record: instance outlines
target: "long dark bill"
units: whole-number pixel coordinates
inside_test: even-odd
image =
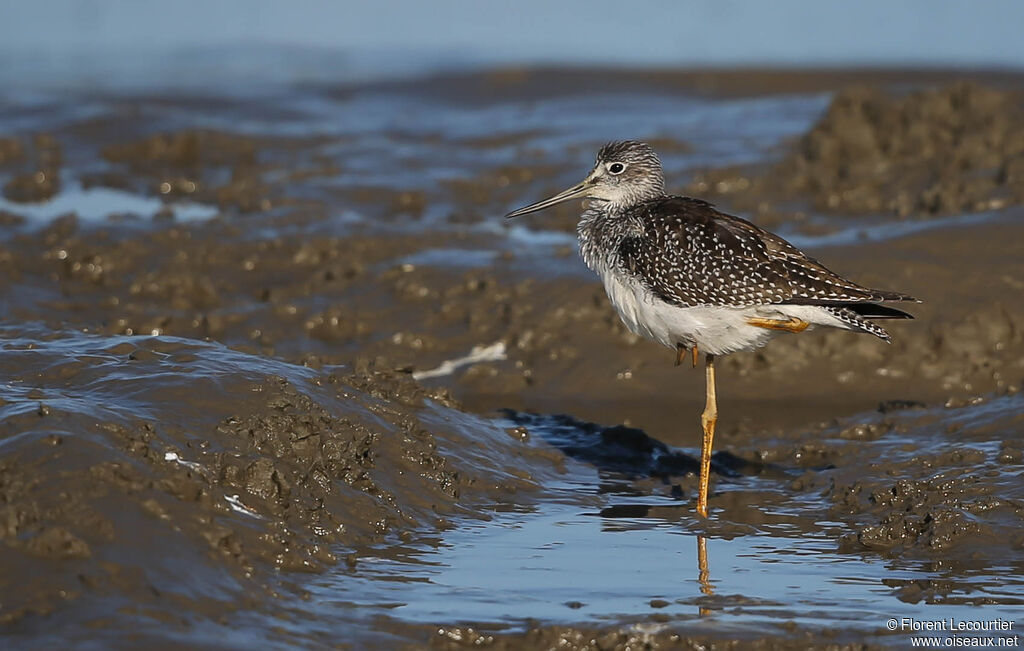
[[[584,181],[579,184],[561,192],[549,198],[537,202],[510,212],[504,217],[512,218],[539,211],[554,205],[577,198],[585,197],[590,189],[591,185]]]

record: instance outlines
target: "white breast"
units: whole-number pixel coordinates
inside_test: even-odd
[[[785,319],[789,316],[771,307],[751,307],[737,308],[712,306],[678,307],[665,302],[654,296],[638,283],[599,267],[598,271],[610,300],[624,323],[634,333],[674,349],[680,344],[689,348],[696,344],[701,352],[716,354],[725,354],[742,350],[752,350],[763,345],[778,332],[749,325],[748,319],[754,316]]]

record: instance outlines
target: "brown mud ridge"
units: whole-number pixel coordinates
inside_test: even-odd
[[[44,640],[56,616],[90,630],[128,631],[156,620],[167,630],[137,634],[137,640],[196,642],[205,622],[274,609],[275,597],[303,595],[303,577],[358,563],[372,545],[450,526],[455,518],[485,518],[496,508],[534,504],[568,457],[627,474],[641,491],[664,490],[665,477],[688,499],[695,483],[689,458],[675,448],[695,448],[703,389],[701,373],[671,366],[672,353],[626,333],[597,283],[564,250],[566,274],[524,273],[530,258],[506,251],[484,268],[418,266],[401,260],[421,250],[488,247],[489,237],[465,231],[382,234],[369,228],[312,237],[302,231],[328,212],[288,196],[288,183],[266,180],[310,144],[187,129],[116,142],[103,135],[102,154],[115,170],[83,181],[209,201],[238,215],[184,225],[167,218],[148,229],[85,225],[68,216],[39,231],[13,229],[0,243],[0,304],[4,308],[0,481],[0,621],[10,631]],[[880,243],[853,244],[810,252],[857,281],[917,294],[916,321],[893,325],[894,345],[835,331],[782,337],[760,352],[728,356],[721,365],[717,521],[684,525],[725,537],[760,531],[784,512],[795,528],[820,533],[822,521],[837,522],[837,546],[847,553],[923,560],[962,569],[1000,565],[1023,571],[1020,390],[1024,374],[1024,232],[1018,208],[1009,207],[1004,222],[933,230]],[[1014,94],[961,85],[897,99],[874,91],[847,90],[790,155],[739,191],[734,170],[712,172],[708,186],[733,207],[798,200],[836,211],[935,214],[1018,204],[1021,124]],[[608,649],[714,643],[723,647],[805,648],[819,640],[806,631],[758,640],[691,637],[654,617],[634,626],[537,627],[515,634],[382,620],[374,624],[384,641],[409,640],[442,648],[541,646]],[[0,141],[0,164],[16,170],[4,194],[16,201],[39,201],[60,189],[60,137]],[[575,427],[591,437],[559,445],[540,436],[549,424],[507,433],[486,417],[503,408],[634,427],[640,430]],[[418,382],[412,377],[492,342],[504,344],[505,357]],[[890,585],[908,603],[935,601],[958,588],[955,578],[946,583]],[[385,188],[372,194],[398,215],[416,210],[423,197]],[[762,476],[768,487],[742,488],[730,482],[730,471]],[[447,199],[457,206],[473,190],[455,185]],[[254,237],[252,224],[281,228],[277,235]],[[337,201],[363,202],[365,190],[355,189]],[[338,174],[323,161],[309,175]],[[789,178],[780,198],[770,180]]]
[[[197,617],[214,619],[300,589],[294,573],[320,572],[336,565],[355,566],[368,546],[419,528],[445,529],[451,516],[486,517],[473,507],[525,501],[558,466],[557,454],[525,448],[498,426],[454,410],[444,396],[425,391],[405,376],[372,371],[319,371],[232,351],[216,344],[173,338],[102,337],[30,327],[4,330],[5,398],[0,405],[5,453],[0,464],[2,624],[8,631],[40,632],[48,615],[59,613],[68,631],[116,609],[125,598],[133,604],[120,610],[126,621],[151,616],[180,629]]]
[[[959,83],[899,96],[872,86],[851,87],[838,93],[821,119],[778,162],[763,170],[716,169],[698,178],[691,186],[693,193],[722,197],[733,205],[769,213],[771,204],[808,200],[815,211],[849,215],[891,214],[903,217],[934,216],[995,210],[1024,202],[1024,99],[1019,90],[999,90],[970,82]]]

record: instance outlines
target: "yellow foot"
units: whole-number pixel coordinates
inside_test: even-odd
[[[676,349],[676,357],[674,365],[677,366],[681,365],[686,355],[687,348],[681,344],[677,344]],[[695,344],[690,350],[692,354],[692,365],[695,369],[697,365],[699,354],[697,345]]]
[[[768,329],[784,331],[794,333],[798,333],[803,331],[809,327],[810,323],[794,317],[787,320],[780,320],[752,317],[747,320],[747,323],[753,326]]]

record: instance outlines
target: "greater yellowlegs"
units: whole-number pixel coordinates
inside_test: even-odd
[[[706,404],[701,419],[703,432],[697,511],[707,517],[707,497],[713,436],[718,415],[715,388],[714,357],[719,355],[756,349],[780,332],[799,333],[816,324],[872,334],[888,342],[890,334],[869,319],[913,318],[907,313],[878,303],[885,301],[915,301],[902,293],[867,288],[840,277],[781,238],[743,219],[720,212],[703,200],[665,194],[661,161],[647,143],[628,141],[609,143],[599,150],[594,168],[581,183],[551,197],[508,213],[509,218],[531,213],[571,199],[590,199],[577,227],[582,256],[589,267],[600,275],[609,298],[630,331],[676,350],[676,364],[691,350],[695,366],[700,350],[706,356]]]

